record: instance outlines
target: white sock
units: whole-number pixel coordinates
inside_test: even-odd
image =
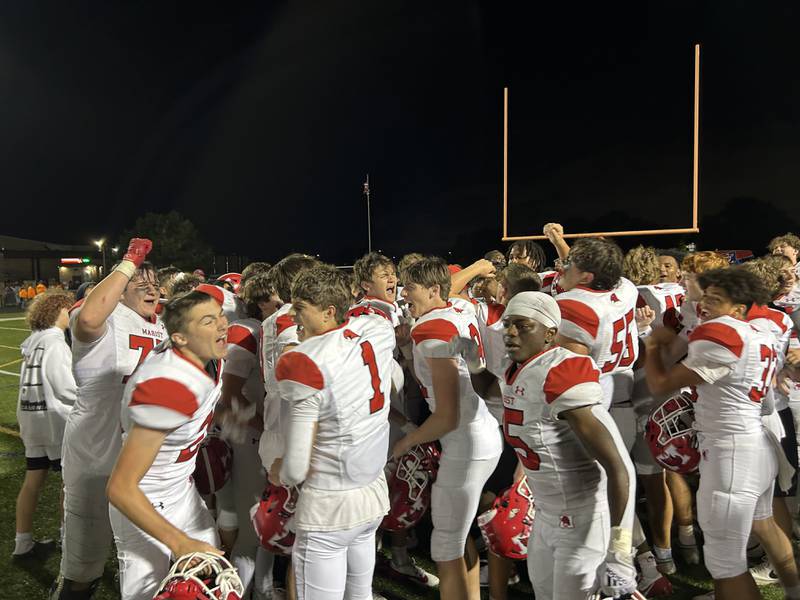
[[[651,551],[647,551],[640,554],[635,558],[640,567],[644,576],[649,578],[652,577],[661,576],[657,569],[654,555]]]
[[[34,547],[34,543],[32,533],[28,532],[29,533],[16,533],[15,538],[15,548],[13,554],[17,555],[24,554],[28,552]]]
[[[391,550],[393,562],[398,565],[404,565],[409,563],[409,557],[407,548],[405,547],[392,546]]]
[[[653,553],[658,560],[667,560],[672,558],[671,548],[661,548],[654,545],[652,548]]]
[[[696,545],[696,541],[694,536],[694,532],[693,525],[687,525],[683,526],[678,526],[678,534],[679,540],[681,544],[686,546],[691,545]]]

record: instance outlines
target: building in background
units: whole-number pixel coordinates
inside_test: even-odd
[[[44,281],[48,286],[60,282],[66,288],[75,288],[85,281],[98,281],[102,276],[102,257],[97,248],[89,245],[67,245],[0,235],[0,281]]]

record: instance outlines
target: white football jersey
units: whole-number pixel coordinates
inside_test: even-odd
[[[768,334],[772,337],[773,345],[776,355],[776,373],[783,368],[793,329],[793,324],[789,315],[781,311],[765,306],[753,305],[747,315],[747,322],[760,331]],[[776,410],[782,410],[788,407],[789,398],[776,388],[771,388],[774,394]]]
[[[455,308],[465,312],[474,316],[477,313],[479,302],[473,299],[468,300],[458,296],[455,296],[448,299],[448,302]]]
[[[487,370],[502,382],[505,371],[511,362],[507,355],[503,339],[504,331],[502,318],[505,307],[497,303],[482,303],[478,305],[476,317],[484,348]],[[496,395],[492,390],[484,400],[490,412],[495,419],[501,422],[503,413],[502,394]]]
[[[263,410],[264,387],[259,366],[260,349],[259,345],[262,336],[261,329],[261,322],[253,318],[246,318],[229,325],[227,337],[227,352],[224,362],[224,372],[246,380],[242,392],[245,399],[256,406],[259,413]]]
[[[220,287],[223,297],[222,309],[224,314],[230,323],[236,322],[243,319],[247,318],[247,313],[243,301],[235,294],[229,290]]]
[[[191,477],[195,469],[196,455],[201,444],[205,438],[213,418],[213,411],[218,398],[217,383],[206,371],[195,364],[174,348],[162,348],[151,354],[136,372],[132,375],[125,388],[121,412],[121,425],[125,436],[134,424],[146,428],[169,431],[151,466],[140,481],[139,487],[149,500],[154,501],[177,496],[185,486],[191,485]]]
[[[659,326],[667,327],[678,333],[684,327],[681,323],[681,309],[686,291],[679,283],[662,283],[664,284],[636,286],[639,293],[637,308],[648,306],[655,312],[654,327]]]
[[[292,316],[288,315],[292,304],[286,303],[262,322],[262,339],[261,348],[263,376],[265,392],[263,413],[264,417],[264,430],[267,436],[263,445],[269,446],[262,453],[265,468],[270,468],[272,460],[283,455],[283,431],[281,423],[285,409],[281,405],[275,373],[275,368],[279,358],[287,346],[300,344],[297,335],[297,326]]]
[[[762,427],[762,401],[769,391],[775,371],[776,363],[772,336],[758,331],[747,323],[725,315],[705,322],[696,327],[690,336],[688,355],[681,364],[697,373],[705,382],[695,386],[695,426],[704,436],[712,438],[740,433],[757,433]]]
[[[542,281],[542,286],[540,291],[551,295],[554,297],[561,293],[565,292],[558,284],[560,272],[556,270],[551,270],[538,273]]]
[[[62,461],[66,468],[73,467],[91,473],[109,475],[121,448],[120,419],[119,411],[125,385],[137,366],[142,362],[152,349],[166,338],[165,328],[159,320],[148,321],[120,302],[106,321],[106,330],[100,338],[90,343],[84,343],[73,336],[72,349],[72,369],[78,389],[76,401],[67,421]],[[77,306],[71,313],[72,328],[81,308]]]
[[[559,333],[586,346],[600,371],[606,406],[630,401],[633,384],[633,366],[639,356],[638,331],[635,318],[635,310],[639,294],[637,288],[627,279],[621,278],[620,283],[612,290],[602,291],[579,286],[556,297],[562,316]]]
[[[21,365],[17,415],[21,436],[27,446],[61,446],[66,420],[76,399],[77,387],[71,370],[72,364],[71,350],[66,342],[63,329],[55,327],[33,332],[21,345],[23,360]]]
[[[605,475],[598,462],[589,456],[565,419],[558,418],[562,412],[581,407],[603,404],[603,393],[599,383],[599,372],[592,358],[576,354],[564,348],[556,346],[532,357],[523,364],[512,364],[505,374],[503,386],[504,417],[503,432],[508,444],[515,448],[536,498],[536,506],[552,514],[593,505],[605,499]]]
[[[369,296],[365,296],[350,308],[350,312],[351,316],[359,316],[367,312],[371,312],[383,315],[390,320],[393,327],[398,327],[401,323],[401,310],[397,303],[390,303],[380,299]]]
[[[368,314],[348,320],[338,328],[308,339],[281,356],[276,367],[276,377],[281,398],[288,403],[300,402],[317,394],[319,405],[318,426],[306,486],[326,490],[347,490],[363,487],[373,482],[382,474],[388,450],[389,436],[388,414],[395,339],[391,322],[381,315]]]
[[[496,444],[498,423],[490,414],[484,402],[473,389],[468,368],[462,356],[451,349],[449,342],[453,337],[458,336],[477,342],[482,351],[483,345],[474,312],[459,309],[449,303],[444,307],[434,309],[419,317],[411,331],[413,343],[414,369],[421,387],[422,394],[433,413],[436,406],[429,358],[455,358],[459,372],[459,407],[460,415],[458,428],[440,439],[444,453],[454,458],[465,459],[488,459],[499,455],[499,450]]]

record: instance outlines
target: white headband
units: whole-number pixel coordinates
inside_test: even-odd
[[[532,292],[530,291],[517,293],[509,302],[504,312],[504,316],[519,316],[529,318],[537,321],[551,328],[558,328],[561,320],[561,314],[557,303],[550,295],[540,292]]]

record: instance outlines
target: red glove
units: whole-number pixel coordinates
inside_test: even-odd
[[[123,260],[133,262],[137,269],[138,269],[145,260],[147,255],[152,249],[153,244],[151,240],[142,238],[134,238],[130,240],[127,251],[123,257]]]

